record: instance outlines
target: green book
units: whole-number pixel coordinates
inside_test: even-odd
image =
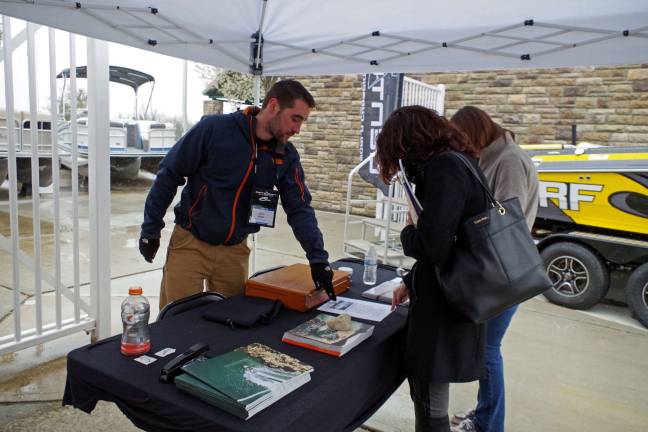
[[[249,412],[240,405],[233,403],[231,399],[225,395],[208,386],[201,381],[188,374],[181,374],[175,378],[174,382],[175,382],[177,388],[201,399],[212,405],[216,406],[236,416],[246,419],[250,417]]]
[[[247,418],[309,381],[312,367],[294,358],[274,350],[262,344],[255,343],[203,361],[194,362],[183,367],[185,373],[175,378],[177,387],[229,412],[240,417]]]

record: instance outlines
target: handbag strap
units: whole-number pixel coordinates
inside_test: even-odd
[[[269,311],[261,315],[261,319],[262,323],[266,324],[271,322],[278,314],[282,308],[283,307],[283,303],[279,300],[275,300],[273,304],[272,310]]]
[[[479,183],[488,196],[492,206],[494,207],[498,207],[500,213],[503,214],[505,213],[505,208],[495,198],[487,185],[485,185],[480,176],[474,167],[472,163],[462,154],[451,150],[450,154],[455,156],[467,167],[470,172]]]

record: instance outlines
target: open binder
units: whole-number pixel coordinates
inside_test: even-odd
[[[415,195],[413,186],[412,185],[407,178],[405,170],[401,159],[399,159],[399,167],[400,169],[397,174],[397,179],[402,186],[405,193],[405,196],[408,203],[408,208],[411,219],[416,224],[421,213],[423,209],[418,199]]]

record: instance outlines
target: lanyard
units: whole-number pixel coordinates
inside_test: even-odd
[[[256,144],[255,133],[253,129],[253,122],[251,114],[249,117],[249,133],[250,143],[253,153],[254,172],[256,175],[256,161],[258,157],[258,152]]]
[[[271,189],[262,188],[257,186],[255,180],[255,184],[252,188],[250,200],[250,210],[248,216],[248,224],[260,227],[274,227],[276,217],[279,194],[273,185]],[[255,179],[256,181],[258,152],[258,148],[256,141],[255,132],[252,128],[253,124],[251,115],[249,120],[250,132],[250,141],[253,151],[253,159]],[[276,164],[274,160],[274,155],[270,154],[275,173],[275,178],[278,184]]]
[[[254,172],[256,178],[257,170],[258,148],[256,143],[255,130],[253,127],[253,120],[251,114],[249,117],[249,130],[250,144],[252,148],[253,152],[253,156]],[[280,183],[279,182],[276,164],[273,156],[271,153],[271,160],[273,165],[276,184]]]

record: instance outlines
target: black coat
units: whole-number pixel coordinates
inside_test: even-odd
[[[416,226],[410,225],[401,232],[401,240],[405,254],[417,260],[413,269],[404,279],[410,290],[410,301],[408,325],[404,356],[404,363],[408,377],[437,383],[474,381],[479,378],[483,368],[485,340],[485,325],[474,324],[448,304],[439,286],[434,266],[442,267],[448,258],[459,228],[464,221],[486,209],[488,203],[486,194],[468,169],[457,157],[447,153],[432,157],[425,165],[423,178],[417,180],[416,195],[424,209]],[[476,159],[469,157],[480,174]]]

